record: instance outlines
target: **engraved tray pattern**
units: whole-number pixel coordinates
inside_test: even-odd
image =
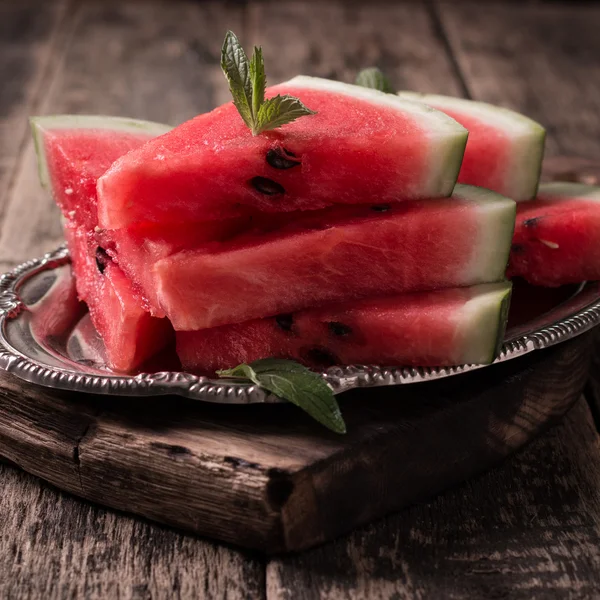
[[[77,352],[70,352],[68,343],[35,339],[34,330],[36,309],[45,302],[56,283],[71,277],[69,251],[62,246],[55,251],[24,263],[0,277],[0,367],[27,381],[49,387],[93,393],[128,396],[148,396],[174,394],[202,401],[236,404],[276,402],[281,400],[252,385],[223,379],[219,380],[177,371],[148,372],[130,376],[114,374],[103,364],[97,349],[91,359],[79,348]],[[600,322],[600,283],[588,282],[581,285],[569,298],[521,326],[509,329],[497,363],[516,358],[537,350],[549,347],[575,337],[589,330]],[[355,388],[407,384],[428,381],[456,375],[486,367],[479,365],[466,365],[447,368],[420,368],[353,365],[326,369],[322,374],[336,394]]]

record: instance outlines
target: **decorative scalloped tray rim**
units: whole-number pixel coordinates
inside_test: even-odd
[[[17,319],[25,307],[18,293],[19,286],[29,278],[43,271],[67,264],[70,260],[68,251],[64,245],[56,250],[36,259],[25,262],[0,277],[0,367],[26,381],[48,387],[89,393],[126,396],[153,396],[173,394],[197,400],[220,403],[241,404],[275,402],[281,401],[256,386],[224,379],[218,380],[183,372],[142,373],[134,376],[118,375],[102,375],[86,372],[83,364],[81,371],[53,367],[34,360],[13,347],[6,335],[6,323],[11,319]],[[479,369],[488,365],[469,365],[441,368],[384,367],[373,365],[355,365],[329,368],[321,374],[337,394],[354,388],[398,385],[435,380]],[[535,350],[546,348],[578,336],[600,323],[600,294],[593,302],[581,310],[535,331],[506,341],[499,356],[493,364],[523,356]]]

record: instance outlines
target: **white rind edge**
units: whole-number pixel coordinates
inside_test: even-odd
[[[507,179],[507,187],[501,192],[517,201],[525,201],[531,199],[535,196],[540,175],[545,143],[545,129],[537,122],[513,110],[483,102],[448,96],[432,94],[423,94],[407,91],[400,91],[397,95],[408,100],[425,104],[442,111],[451,110],[479,119],[486,124],[504,132],[511,143],[511,159],[508,169],[510,175]]]
[[[457,184],[454,190],[453,197],[475,203],[481,207],[479,236],[470,266],[466,271],[465,280],[486,283],[492,281],[503,281],[508,262],[516,218],[516,203],[512,200],[495,192],[479,187],[462,184]]]
[[[90,393],[125,396],[150,396],[174,394],[201,401],[234,404],[281,402],[278,398],[267,394],[256,386],[223,380],[214,380],[181,372],[144,373],[134,376],[103,375],[49,367],[24,355],[14,348],[6,336],[6,321],[17,318],[26,308],[18,294],[19,283],[42,271],[58,267],[70,261],[66,247],[62,246],[55,251],[17,266],[11,271],[0,276],[0,367],[26,381],[49,387]],[[341,367],[332,367],[321,374],[336,394],[355,388],[410,384],[440,379],[480,369],[485,365],[463,365],[452,367],[425,368],[421,367],[390,367],[370,365],[353,365]],[[504,344],[494,364],[501,363],[579,336],[600,324],[600,291],[597,284],[585,306],[531,332],[512,338]]]
[[[323,91],[345,95],[408,114],[416,121],[430,141],[430,164],[436,165],[437,169],[428,172],[420,187],[421,197],[449,197],[457,179],[467,141],[468,131],[455,120],[442,112],[426,104],[405,99],[399,96],[360,86],[321,78],[300,75],[274,87],[285,86]]]
[[[135,133],[143,132],[153,136],[159,136],[173,129],[167,125],[149,121],[120,117],[97,115],[49,115],[47,116],[34,116],[29,119],[36,152],[40,184],[47,190],[50,186],[50,181],[45,150],[43,140],[45,132],[54,130],[69,129],[97,129]]]
[[[471,335],[466,337],[464,355],[468,358],[469,362],[482,363],[493,361],[496,349],[501,343],[504,332],[504,325],[502,319],[502,314],[504,306],[510,299],[512,284],[507,281],[497,283],[483,284],[474,288],[475,295],[467,301],[461,313],[461,321],[469,324]]]
[[[431,94],[424,94],[408,91],[399,91],[398,96],[405,99],[423,103],[434,108],[439,105],[437,110],[452,109],[480,119],[484,122],[517,135],[525,135],[537,131],[543,132],[544,128],[534,120],[510,109],[483,102],[450,96]]]
[[[425,104],[418,104],[393,94],[386,93],[373,89],[337,81],[322,78],[300,75],[278,85],[326,91],[344,95],[363,100],[410,114],[417,120],[423,123],[426,129],[430,130],[433,122],[437,125],[435,132],[446,131],[453,134],[461,134],[466,133],[466,129],[453,119],[442,112]]]

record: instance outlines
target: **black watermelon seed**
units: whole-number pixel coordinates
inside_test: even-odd
[[[372,210],[376,212],[385,212],[389,210],[390,210],[391,206],[388,204],[382,204],[380,205],[375,205],[371,206],[371,210]]]
[[[512,244],[511,247],[511,252],[515,254],[522,254],[525,250],[524,246],[520,244]]]
[[[258,176],[251,179],[249,183],[258,191],[266,195],[276,195],[285,193],[285,189],[278,183],[270,179]]]
[[[268,150],[266,157],[267,163],[274,168],[283,170],[292,168],[300,165],[301,161],[295,158],[289,158],[295,156],[284,149],[276,148]]]
[[[532,228],[537,226],[541,218],[542,217],[532,217],[534,218],[530,218],[523,221],[523,226],[528,228]]]
[[[339,363],[338,359],[330,352],[327,349],[319,347],[313,347],[302,351],[302,357],[309,362],[322,366],[332,366]]]
[[[292,314],[280,314],[275,317],[276,322],[279,327],[283,330],[288,332],[292,329],[294,321]]]
[[[352,328],[340,322],[329,322],[328,325],[330,332],[337,336],[346,336],[352,334]]]
[[[109,255],[107,253],[102,247],[98,246],[95,253],[95,259],[97,268],[100,273],[103,274],[107,263],[111,260]]]

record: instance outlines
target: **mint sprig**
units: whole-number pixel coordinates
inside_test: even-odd
[[[216,371],[220,377],[237,378],[246,379],[279,397],[292,403],[302,409],[321,424],[333,431],[341,434],[346,433],[346,426],[332,390],[320,375],[311,371],[299,363],[290,360],[269,358],[255,361],[249,364],[242,364],[230,369]]]
[[[380,69],[372,67],[363,70],[356,76],[355,84],[364,87],[378,90],[387,93],[395,94],[395,91],[389,81]]]
[[[253,57],[249,60],[237,37],[232,31],[227,31],[221,53],[221,67],[227,79],[234,103],[242,119],[255,136],[264,131],[271,130],[294,121],[303,116],[317,114],[308,108],[297,98],[290,95],[281,95],[265,100],[266,77],[261,47],[254,47]]]

